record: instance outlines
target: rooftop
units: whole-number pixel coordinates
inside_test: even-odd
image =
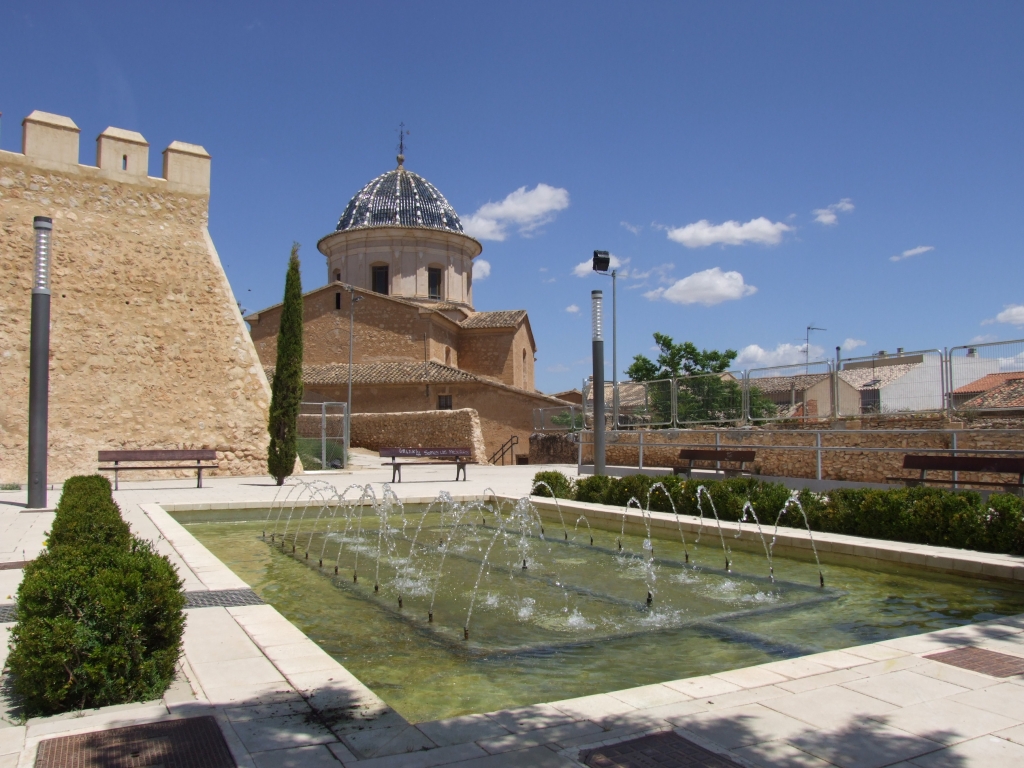
[[[984,376],[974,381],[964,385],[954,390],[952,394],[962,394],[981,393],[986,392],[1007,382],[1024,379],[1024,372],[1018,370],[1017,372],[995,373]]]
[[[433,229],[465,234],[458,214],[439,191],[429,182],[415,173],[405,170],[401,163],[405,159],[399,156],[399,167],[379,176],[369,182],[351,199],[340,218],[336,231],[345,231],[373,227],[411,227]]]
[[[959,407],[964,409],[1013,408],[1024,408],[1024,373],[1016,373],[1017,378],[1008,380],[966,401]]]
[[[527,315],[526,310],[506,310],[504,311],[479,312],[472,315],[460,323],[461,327],[467,329],[500,328],[516,328]]]
[[[874,368],[870,367],[840,370],[839,377],[858,390],[872,390],[879,389],[894,382],[914,369],[919,363],[912,363],[908,364],[888,364]]]
[[[364,385],[369,384],[438,383],[454,383],[478,381],[477,377],[462,370],[434,362],[421,363],[417,362],[378,362],[356,364],[352,366],[352,384]],[[349,367],[346,363],[333,364],[303,365],[303,380],[305,385],[332,385],[347,384]],[[264,369],[269,380],[273,379],[275,367],[266,365]]]

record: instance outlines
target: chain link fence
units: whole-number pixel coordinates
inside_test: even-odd
[[[617,429],[635,429],[713,425],[723,426],[786,421],[813,421],[839,417],[865,417],[946,412],[963,414],[1024,412],[1024,340],[955,346],[947,350],[934,349],[869,355],[832,361],[821,361],[642,382],[619,382]],[[576,415],[556,416],[555,411],[569,413],[569,405],[564,409],[536,409],[533,416],[536,431],[569,431],[566,425],[575,424]],[[583,404],[579,418],[583,428],[592,429],[594,402],[590,380],[583,383]],[[606,424],[613,426],[613,384],[605,383]]]
[[[974,413],[989,413],[1024,408],[1024,340],[959,346],[951,348],[947,357],[948,405],[951,411],[967,414]]]
[[[345,415],[346,402],[326,402],[324,403],[301,403],[298,421],[298,434],[297,447],[304,469],[309,470],[340,469],[346,466],[348,440]]]

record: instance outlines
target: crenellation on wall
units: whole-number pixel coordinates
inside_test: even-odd
[[[109,448],[217,448],[222,474],[264,474],[269,387],[208,232],[208,190],[121,171],[43,160],[17,153],[0,152],[0,333],[0,386],[6,395],[0,402],[0,480],[24,480],[27,456],[28,315],[34,252],[33,216],[44,215],[53,218],[51,289],[50,442],[50,480],[57,482],[72,474],[96,471],[96,451]]]
[[[140,133],[117,128],[111,126],[105,129],[97,138],[97,167],[106,171],[144,177],[148,177],[149,155],[149,144]]]
[[[71,118],[36,110],[23,120],[22,154],[30,158],[64,164],[77,164],[79,159],[79,146],[80,130]]]

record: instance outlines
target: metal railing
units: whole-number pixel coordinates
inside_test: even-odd
[[[617,392],[611,383],[605,384],[606,423],[610,429],[630,430],[708,425],[725,427],[786,421],[806,423],[837,418],[864,418],[933,413],[964,414],[1024,412],[1024,340],[1009,341],[930,349],[829,360],[639,382],[619,382]],[[591,381],[583,381],[583,405],[534,410],[534,430],[570,432],[592,427],[594,402]],[[618,397],[618,423],[613,425],[611,403]]]
[[[323,403],[301,403],[298,421],[298,453],[306,470],[316,470],[344,468],[347,464],[347,454],[346,447],[349,443],[346,427],[345,411],[346,402],[325,402]]]
[[[510,455],[512,464],[515,462],[515,457],[514,448],[518,445],[519,439],[517,435],[513,434],[509,439],[490,456],[489,461],[490,464],[497,464],[499,460],[504,467],[506,454]]]

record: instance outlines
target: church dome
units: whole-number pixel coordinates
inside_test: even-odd
[[[463,226],[457,213],[440,192],[424,178],[403,168],[400,160],[399,167],[374,179],[364,186],[350,201],[340,218],[336,231],[346,231],[364,228],[393,226],[426,228],[464,234]]]

